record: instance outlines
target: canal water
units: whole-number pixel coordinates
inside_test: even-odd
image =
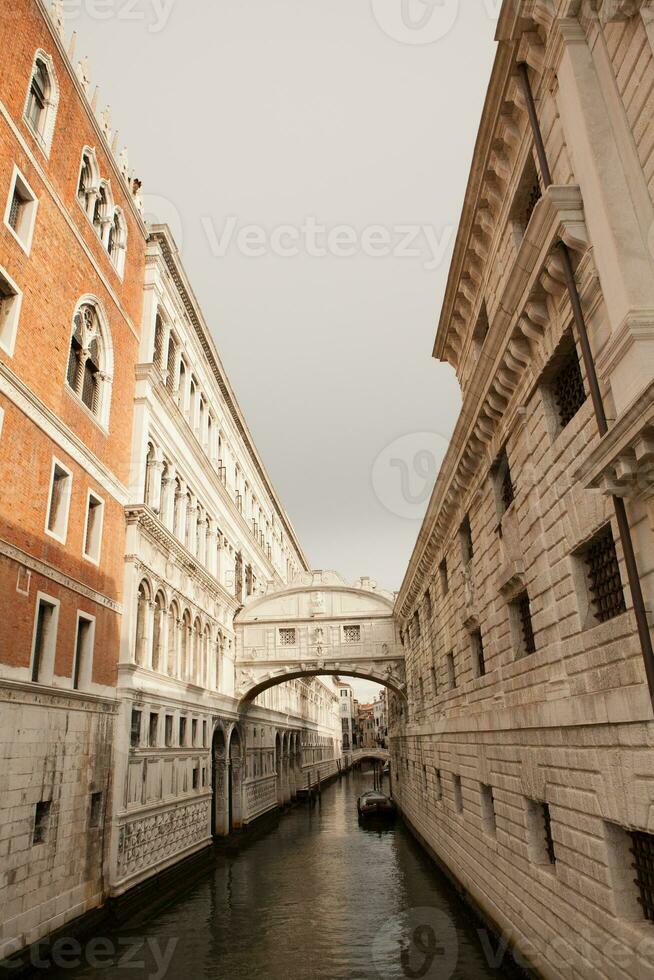
[[[61,970],[50,971],[50,975],[71,978],[94,977],[103,980],[201,980],[404,980],[478,980],[508,976],[497,943],[471,915],[398,818],[391,827],[366,828],[357,822],[356,796],[372,787],[372,773],[354,772],[323,790],[320,803],[297,805],[263,833],[247,839],[239,850],[217,848],[207,859],[207,874],[154,915],[137,925],[60,952]]]

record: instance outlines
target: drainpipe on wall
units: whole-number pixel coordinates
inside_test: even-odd
[[[642,588],[624,500],[616,495],[612,496],[622,547],[651,701],[654,710],[654,653]],[[561,257],[575,325],[582,353],[599,434],[603,437],[608,433],[608,425],[587,328],[568,246],[560,240],[557,247]],[[553,184],[526,63],[517,64],[526,101],[527,109],[545,190]]]

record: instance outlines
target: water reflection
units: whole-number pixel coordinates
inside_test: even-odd
[[[508,975],[490,967],[479,938],[477,925],[469,919],[459,900],[398,819],[388,825],[360,826],[355,803],[359,794],[372,787],[372,775],[354,773],[323,791],[321,802],[312,808],[302,804],[280,818],[276,826],[236,851],[215,850],[207,876],[182,895],[171,897],[171,905],[142,924],[104,938],[104,946],[85,945],[81,953],[81,965],[54,975],[80,978],[101,975],[104,980],[134,980],[174,978],[225,980],[398,980],[408,978],[471,980]]]

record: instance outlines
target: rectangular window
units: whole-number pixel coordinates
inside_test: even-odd
[[[165,715],[165,743],[166,747],[172,746],[173,740],[173,715]]]
[[[5,213],[4,222],[24,251],[29,254],[31,246],[38,202],[34,193],[24,177],[16,167],[14,169]]]
[[[536,645],[532,619],[530,599],[527,592],[524,592],[511,602],[512,629],[517,658],[532,655],[536,650]]]
[[[191,724],[191,743],[194,747],[197,742],[197,738],[198,724],[197,719],[192,719]]]
[[[202,726],[202,744],[205,748],[207,745],[207,721],[203,719]]]
[[[504,449],[497,460],[493,469],[493,479],[495,484],[497,503],[498,501],[498,512],[500,517],[510,508],[515,498],[515,490],[511,475],[510,466],[506,449]]]
[[[446,656],[447,671],[448,679],[448,685],[450,690],[456,689],[457,685],[454,654],[449,652]]]
[[[187,719],[182,716],[179,720],[179,743],[180,747],[185,746],[186,740],[186,731]]]
[[[104,501],[89,490],[88,494],[84,538],[84,557],[89,560],[98,563],[100,558],[104,508]]]
[[[634,880],[639,893],[638,901],[642,909],[645,919],[654,923],[654,835],[638,831],[630,832],[631,839],[631,853],[634,859],[632,866],[636,876]]]
[[[570,341],[567,351],[556,365],[552,376],[551,389],[558,415],[558,419],[561,429],[565,428],[576,415],[586,401],[586,394],[579,359],[574,341]]]
[[[607,524],[582,551],[593,614],[596,622],[603,623],[625,612],[626,606],[616,549],[611,527]]]
[[[453,774],[453,785],[454,803],[456,811],[459,813],[463,813],[463,804],[462,789],[461,776],[457,774]]]
[[[137,709],[133,709],[131,715],[130,740],[130,744],[132,747],[136,747],[140,745],[141,737],[141,722],[142,712]]]
[[[70,502],[72,489],[72,474],[66,467],[55,459],[53,459],[50,483],[46,524],[46,532],[61,542],[65,543],[67,532]]]
[[[469,516],[466,516],[460,528],[460,538],[463,564],[466,565],[472,560],[474,552],[471,526]]]
[[[415,641],[421,637],[421,625],[419,611],[415,610],[413,617],[413,632]]]
[[[93,618],[88,618],[78,613],[73,672],[73,689],[87,688],[91,681],[95,622]]]
[[[49,683],[53,678],[55,657],[57,626],[59,604],[57,600],[50,599],[39,594],[37,598],[37,603],[34,630],[31,673],[32,682]]]
[[[536,864],[553,867],[556,862],[556,857],[552,832],[552,823],[549,805],[544,802],[527,799],[527,826],[531,859]]]
[[[280,646],[296,646],[296,630],[293,628],[281,628],[279,631]]]
[[[360,625],[355,625],[353,626],[346,626],[343,631],[344,635],[344,642],[353,644],[361,642],[361,629]]]
[[[477,629],[470,634],[471,649],[472,653],[473,671],[475,677],[483,677],[486,673],[486,668],[483,644],[481,630]]]
[[[437,768],[435,771],[435,791],[436,799],[438,802],[442,801],[443,792],[442,785],[442,779],[441,770]]]
[[[148,745],[151,747],[156,747],[158,740],[158,733],[159,717],[158,713],[150,713],[149,717],[148,732]]]
[[[22,298],[22,293],[4,270],[0,268],[0,346],[9,356],[13,356],[19,315]]]
[[[423,676],[419,677],[419,694],[421,703],[424,702],[424,682],[422,677]]]
[[[51,801],[41,801],[36,803],[32,842],[33,846],[47,841],[50,822],[51,806]]]
[[[485,831],[493,835],[497,834],[495,804],[492,786],[481,784],[481,809],[483,826]]]
[[[431,619],[432,615],[432,607],[431,594],[429,590],[427,590],[424,597],[424,604],[425,614],[427,619]]]
[[[103,794],[100,792],[93,792],[91,795],[90,807],[89,826],[92,828],[97,828],[101,826],[102,820],[102,806]]]
[[[444,597],[449,593],[449,586],[447,562],[444,557],[439,566],[439,573],[441,586],[441,590]]]
[[[432,666],[430,669],[432,689],[434,696],[438,696],[438,689],[437,672],[435,666]]]
[[[196,791],[199,787],[199,766],[193,766],[192,775],[192,788]]]

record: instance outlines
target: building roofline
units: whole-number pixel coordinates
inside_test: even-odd
[[[256,448],[255,444],[226,373],[207,323],[202,313],[201,308],[188,279],[172,234],[167,225],[158,224],[151,226],[149,240],[157,243],[167,268],[182,299],[186,311],[199,339],[231,416],[245,445],[251,460],[274,506],[285,531],[306,571],[312,570],[299,543],[296,532],[277,494]]]

